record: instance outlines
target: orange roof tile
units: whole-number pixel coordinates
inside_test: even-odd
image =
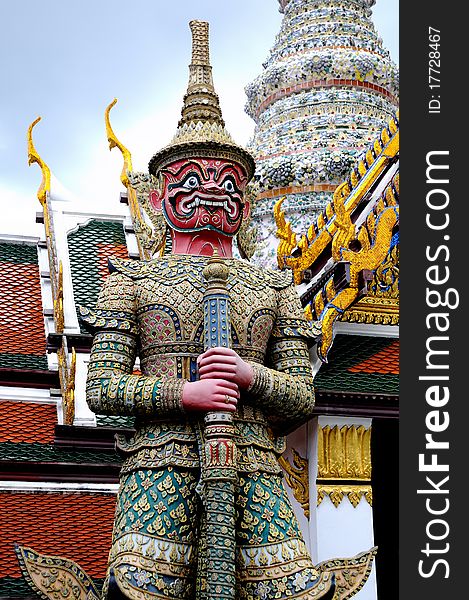
[[[105,574],[111,538],[116,499],[115,494],[0,492],[0,576],[20,577],[21,573],[14,549],[14,543],[30,547],[40,553],[65,557],[76,562],[93,578],[103,578]]]
[[[22,442],[51,444],[54,440],[54,427],[57,422],[57,410],[55,405],[50,405],[27,402],[16,402],[0,400],[0,442]]]
[[[395,341],[390,344],[375,354],[369,357],[363,361],[353,366],[348,368],[348,372],[357,373],[382,374],[399,374],[399,341]]]
[[[108,259],[114,257],[123,259],[127,259],[129,258],[127,246],[124,244],[115,244],[100,242],[97,244],[98,256],[98,270],[101,280],[101,284],[109,274],[108,263]]]
[[[45,354],[46,347],[38,264],[20,263],[5,261],[0,263],[0,279],[1,283],[0,306],[0,353],[36,355],[41,356]]]

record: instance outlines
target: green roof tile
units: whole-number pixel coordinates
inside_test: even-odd
[[[134,428],[135,417],[118,416],[98,415],[96,417],[96,423],[98,427],[128,428]]]
[[[0,460],[9,461],[53,462],[64,463],[121,463],[121,459],[115,451],[66,450],[49,444],[33,443],[26,443],[4,442],[0,444]]]
[[[128,258],[124,230],[121,222],[92,220],[86,224],[79,226],[77,230],[68,234],[68,243],[75,304],[85,306],[89,308],[94,308],[97,300],[100,288],[107,271],[107,258],[113,256]],[[86,333],[87,331],[80,322],[81,333]]]
[[[0,598],[26,597],[30,597],[34,595],[33,591],[23,577],[2,577],[0,580]]]
[[[38,259],[37,248],[35,244],[28,244],[5,242],[0,242],[0,262],[5,262],[19,264],[38,264]]]
[[[388,338],[369,336],[345,335],[337,335],[328,358],[328,363],[323,365],[315,377],[315,388],[320,391],[325,391],[329,390],[360,393],[376,393],[392,395],[399,395],[399,376],[391,373],[350,372],[350,369],[376,354],[397,343],[394,338]]]
[[[0,368],[29,369],[46,370],[48,369],[48,365],[46,356],[41,356],[26,354],[22,354],[0,353]]]
[[[36,244],[28,244],[9,242],[0,242],[0,368],[32,369],[47,370],[46,345],[37,246]]]

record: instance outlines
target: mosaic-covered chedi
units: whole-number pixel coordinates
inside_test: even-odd
[[[256,158],[256,179],[259,186],[259,194],[253,216],[259,227],[259,248],[253,259],[267,266],[275,265],[275,225],[272,215],[274,202],[284,195],[288,195],[283,207],[295,231],[306,229],[315,214],[324,208],[338,184],[343,180],[360,152],[366,148],[396,111],[398,99],[398,70],[379,38],[371,19],[371,9],[376,0],[279,0],[279,9],[284,15],[279,33],[261,74],[246,87],[247,101],[246,111],[256,122],[255,134],[248,147]]]

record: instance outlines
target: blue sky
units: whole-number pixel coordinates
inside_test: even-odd
[[[239,143],[246,144],[255,125],[244,112],[244,87],[260,73],[280,26],[281,18],[276,0],[239,0],[233,3],[214,0],[135,0],[131,3],[120,0],[81,0],[75,3],[62,0],[23,1],[4,4],[0,54],[2,58],[2,91],[0,97],[0,198],[2,205],[1,233],[38,235],[42,232],[35,223],[35,213],[40,207],[35,196],[41,177],[37,164],[28,168],[26,137],[28,125],[39,115],[43,119],[35,128],[34,138],[37,150],[63,185],[77,197],[72,208],[102,212],[120,212],[119,194],[122,189],[119,178],[122,163],[119,151],[108,152],[103,115],[107,105],[117,96],[118,102],[110,116],[116,134],[132,153],[134,170],[145,170],[152,154],[168,142],[175,131],[187,82],[191,39],[188,22],[195,18],[210,21],[211,58],[215,84],[228,130]],[[398,63],[398,0],[377,0],[372,18],[393,59]]]

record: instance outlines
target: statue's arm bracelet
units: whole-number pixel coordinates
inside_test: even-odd
[[[182,389],[186,380],[171,378],[161,378],[132,373],[136,349],[136,337],[122,332],[98,332],[94,340],[90,358],[87,383],[87,401],[92,411],[98,414],[143,416],[152,417],[167,417],[183,413],[182,402]]]
[[[307,348],[303,341],[296,339],[274,343],[271,352],[271,368],[255,363],[251,363],[254,375],[247,392],[251,399],[275,419],[284,419],[294,421],[303,420],[311,416],[314,403],[314,396],[313,381]]]

